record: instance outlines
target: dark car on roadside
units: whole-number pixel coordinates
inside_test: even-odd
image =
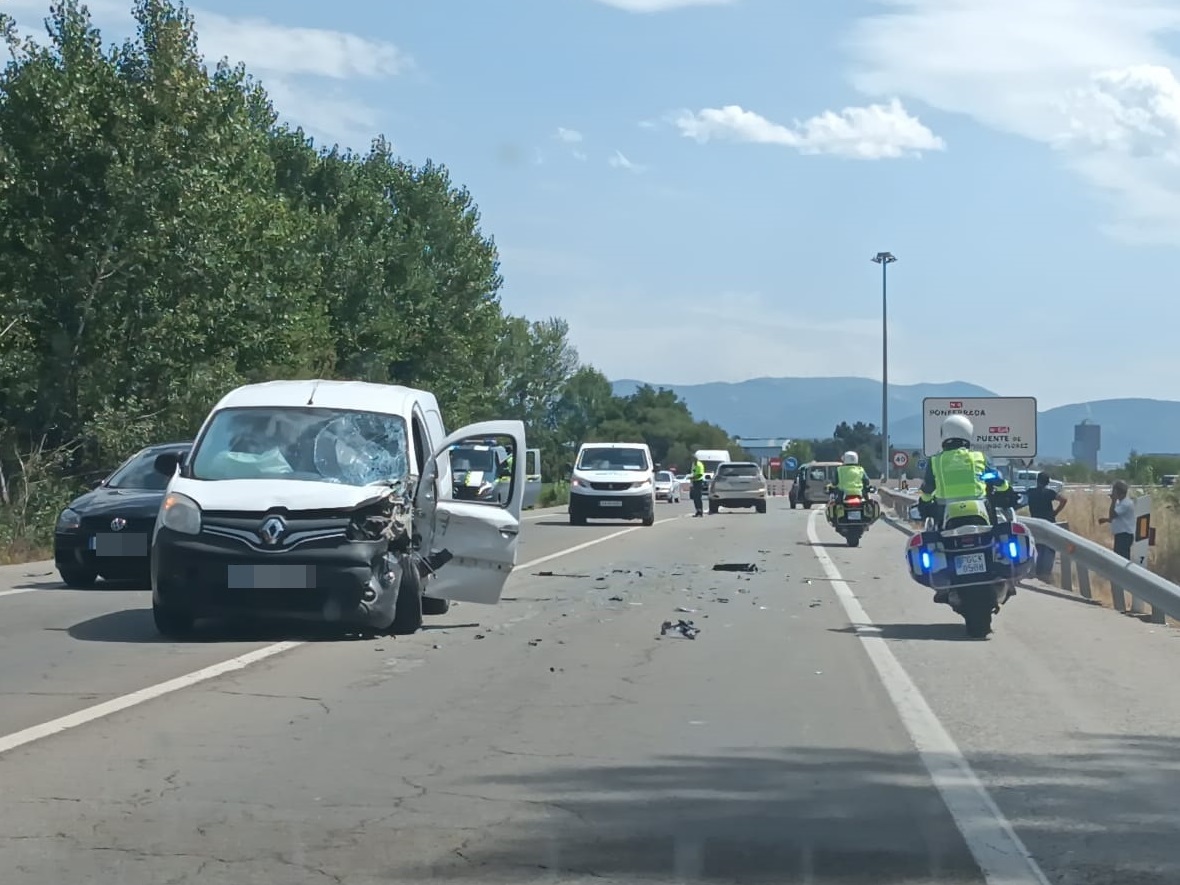
[[[92,489],[71,501],[58,517],[54,539],[55,565],[64,583],[71,588],[91,587],[99,577],[109,580],[132,580],[148,584],[150,580],[150,549],[156,519],[169,479],[155,469],[156,456],[167,453],[187,454],[192,442],[178,442],[150,446],[138,451]]]

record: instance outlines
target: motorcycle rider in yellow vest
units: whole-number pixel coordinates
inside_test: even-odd
[[[924,517],[932,517],[939,523],[949,501],[953,509],[949,517],[983,515],[989,523],[994,523],[994,514],[987,505],[989,489],[1002,493],[1012,491],[1009,483],[999,475],[984,453],[971,448],[974,432],[973,423],[964,415],[951,415],[944,420],[941,427],[942,451],[931,457],[928,462],[919,497],[919,510]],[[997,479],[989,481],[981,478],[988,473],[996,474]]]
[[[834,514],[836,505],[847,496],[860,496],[867,499],[870,493],[870,481],[864,468],[860,466],[858,453],[854,451],[846,451],[842,457],[842,463],[837,469],[837,483],[828,486],[831,496],[827,510],[827,514],[830,520]]]

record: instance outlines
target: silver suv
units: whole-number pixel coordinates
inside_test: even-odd
[[[716,514],[721,506],[729,508],[755,508],[758,513],[766,513],[767,507],[766,497],[767,491],[767,483],[758,464],[751,462],[728,462],[719,465],[709,485],[709,514]]]

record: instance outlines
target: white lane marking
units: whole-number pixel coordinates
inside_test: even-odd
[[[23,745],[69,730],[112,714],[234,671],[242,670],[251,665],[304,644],[293,641],[273,644],[190,673],[113,699],[29,728],[0,737],[0,755]]]
[[[16,595],[33,592],[37,592],[49,588],[37,587],[22,587],[0,591],[0,597]]]
[[[159,683],[28,728],[0,737],[0,755],[27,744],[67,731],[157,698],[248,667],[261,661],[306,644],[304,641],[285,641],[269,645],[164,682]],[[573,546],[516,566],[517,569],[532,567],[639,530],[642,526],[629,528]],[[656,525],[684,518],[672,517],[656,521]],[[5,593],[34,591],[22,589]]]
[[[569,554],[577,552],[618,537],[622,536],[641,530],[645,526],[635,526],[612,533],[562,550],[515,566],[515,569],[524,569],[531,568]],[[684,515],[657,520],[653,525],[657,525],[685,518],[686,514]]]
[[[813,551],[863,645],[936,787],[989,885],[1050,885],[1048,879],[979,779],[956,744],[893,653],[825,550],[819,546],[812,546]],[[815,524],[820,511],[813,511],[808,519],[807,534],[812,545],[820,544]]]

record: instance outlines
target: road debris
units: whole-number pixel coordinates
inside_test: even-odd
[[[674,610],[681,613],[697,613],[698,610],[693,608],[681,606]]]
[[[533,573],[533,576],[542,577],[555,577],[568,578],[587,579],[591,576],[585,574],[563,573],[559,573],[551,571],[541,571]]]
[[[717,563],[713,565],[712,570],[717,571],[746,572],[758,572],[759,569],[756,563],[747,562],[745,563]]]
[[[662,624],[660,632],[661,638],[674,630],[686,638],[695,640],[701,629],[696,627],[692,621],[688,621],[681,619],[674,624],[672,621],[666,621]]]

